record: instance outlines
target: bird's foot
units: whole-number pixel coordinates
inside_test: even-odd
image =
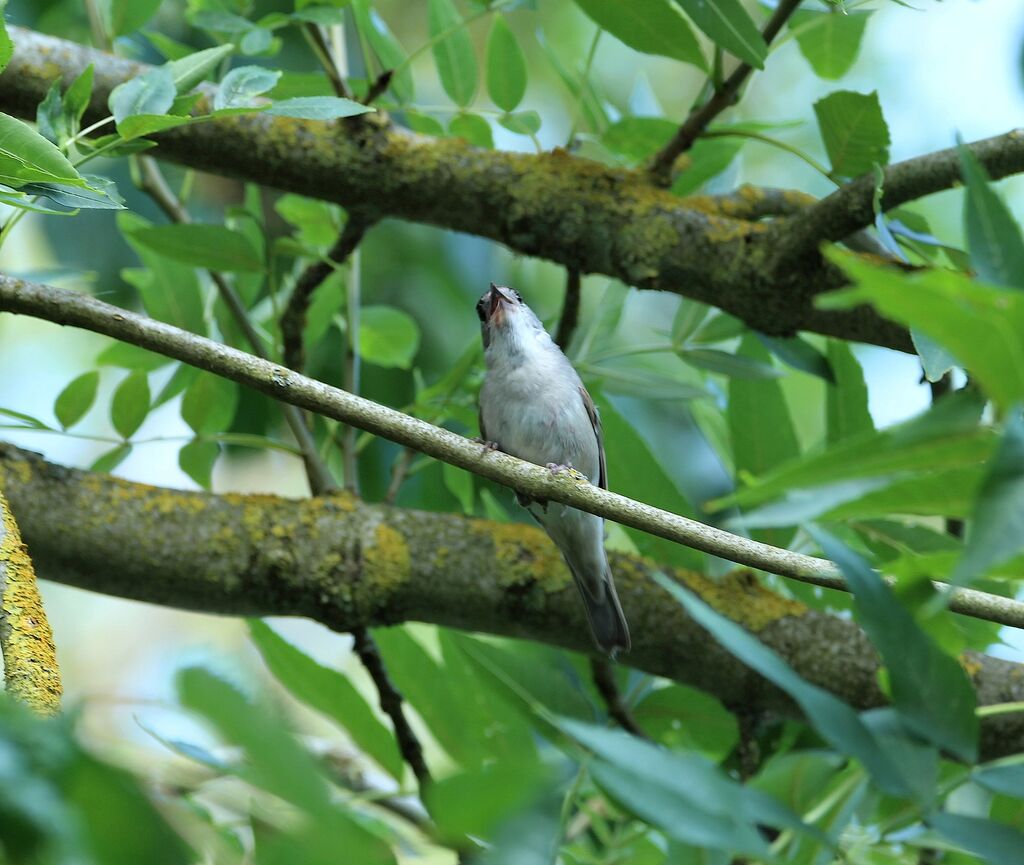
[[[482,456],[492,452],[498,451],[500,448],[498,442],[484,439],[480,437],[475,437],[473,441],[482,446],[481,454]]]
[[[554,476],[566,471],[572,471],[573,467],[571,463],[564,464],[548,463],[545,466]]]

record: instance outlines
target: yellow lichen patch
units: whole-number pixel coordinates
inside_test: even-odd
[[[32,471],[28,460],[20,459],[15,458],[4,462],[0,474],[0,485],[7,482],[7,471],[19,482],[23,484],[28,484],[32,479]]]
[[[982,671],[983,665],[979,657],[974,657],[966,655],[960,655],[959,660],[961,665],[967,674],[973,679]]]
[[[363,546],[362,567],[362,597],[356,601],[378,605],[384,602],[389,594],[406,582],[409,578],[411,567],[409,548],[403,535],[396,529],[384,523],[380,523],[374,531],[373,543]]]
[[[31,561],[21,539],[17,526],[4,498],[0,492],[0,614],[0,649],[3,653],[6,688],[9,693],[43,715],[58,712],[62,689],[53,638],[42,604]]]
[[[494,545],[497,578],[501,587],[520,586],[534,583],[547,593],[564,590],[570,582],[571,577],[560,553],[544,532],[535,527],[517,523],[501,523],[485,521],[475,521],[470,524],[472,532],[490,537]]]
[[[751,570],[737,569],[718,579],[711,579],[695,572],[677,570],[674,575],[682,578],[683,582],[713,608],[754,633],[783,618],[804,615],[809,609],[799,602],[785,597],[763,586]]]

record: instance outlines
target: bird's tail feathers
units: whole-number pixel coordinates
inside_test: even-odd
[[[610,570],[606,562],[598,580],[577,573],[575,568],[570,561],[569,566],[583,601],[589,624],[595,641],[598,647],[613,658],[619,652],[628,652],[631,646],[631,642],[627,623],[618,598]]]

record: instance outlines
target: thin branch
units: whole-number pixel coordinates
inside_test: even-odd
[[[46,616],[36,580],[34,568],[4,494],[0,489],[0,652],[3,658],[4,680],[7,693],[40,714],[51,715],[59,712],[62,687],[52,631]]]
[[[568,268],[566,281],[565,298],[555,337],[555,342],[563,351],[567,349],[578,323],[581,295],[581,275],[578,268]]]
[[[394,505],[402,485],[407,477],[413,461],[416,451],[408,447],[404,447],[392,464],[390,482],[383,499],[384,504]]]
[[[297,280],[287,304],[279,319],[283,342],[283,357],[285,365],[294,370],[301,370],[305,364],[303,336],[308,310],[316,291],[336,267],[342,266],[362,240],[366,232],[373,224],[374,220],[357,211],[348,213],[348,219],[336,242],[324,258],[308,266]]]
[[[477,442],[377,403],[330,386],[238,350],[76,292],[0,275],[0,311],[31,316],[104,334],[222,376],[283,401],[354,426],[509,487],[536,500],[555,501],[737,563],[819,586],[850,592],[839,570],[829,561],[774,547],[647,505],[589,484],[578,472],[553,472],[498,451],[484,451]],[[1024,603],[978,591],[934,583],[954,612],[1024,629]]]
[[[649,740],[650,738],[637,723],[623,700],[614,676],[614,665],[607,658],[591,656],[590,661],[591,674],[595,685],[606,705],[609,715],[626,731],[640,738]]]
[[[312,493],[316,495],[335,489],[336,485],[325,463],[321,460],[312,434],[305,422],[301,411],[294,406],[282,403],[281,407],[284,418],[295,439],[300,451]],[[190,214],[168,185],[160,169],[152,158],[141,155],[138,162],[140,170],[139,188],[148,195],[172,221],[182,224],[191,223]],[[254,355],[265,360],[269,360],[269,353],[263,340],[252,324],[244,304],[226,277],[218,271],[208,270],[209,274],[226,306],[245,337]]]
[[[387,69],[382,72],[373,82],[369,88],[367,93],[362,100],[363,104],[370,105],[386,92],[390,86],[393,75],[393,70]]]
[[[840,241],[861,229],[873,225],[875,218],[873,203],[876,181],[870,172],[847,184],[812,206],[775,227],[773,238],[777,246],[774,264],[776,270],[784,269],[794,260],[813,252],[823,243]],[[893,164],[884,169],[881,209],[886,212],[906,203],[951,188],[961,182],[959,154],[956,148],[948,148]],[[1021,171],[1024,158],[1024,129],[1016,130],[966,145],[995,181]]]
[[[340,70],[334,60],[333,54],[320,26],[316,23],[308,22],[303,28],[303,33],[312,48],[327,76],[336,95],[343,98],[353,98],[347,86]]]
[[[649,168],[650,175],[660,186],[668,186],[671,181],[672,167],[679,156],[690,149],[697,139],[714,119],[737,100],[740,89],[753,71],[753,67],[747,63],[741,63],[707,101],[692,111],[675,135],[653,158]],[[781,0],[761,33],[768,46],[803,0]]]

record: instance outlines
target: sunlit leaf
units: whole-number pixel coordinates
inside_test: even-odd
[[[488,121],[479,115],[465,112],[453,117],[449,124],[449,135],[465,138],[474,146],[492,150],[494,146],[492,131]]]
[[[850,91],[837,91],[815,103],[814,108],[822,138],[834,173],[846,177],[855,177],[870,171],[875,164],[885,167],[888,162],[890,138],[877,93],[863,94]]]
[[[116,431],[125,439],[129,439],[137,430],[145,419],[150,409],[150,393],[147,374],[142,370],[136,370],[124,378],[114,392],[111,403],[111,421]]]
[[[360,310],[359,343],[359,350],[364,359],[379,366],[408,369],[419,346],[420,335],[417,323],[408,313],[394,307],[382,306],[367,306]]]
[[[254,98],[270,90],[275,86],[281,75],[280,71],[257,66],[236,67],[228,72],[220,83],[213,104],[214,110],[236,107],[247,107],[254,104]]]
[[[54,412],[63,429],[67,429],[75,425],[88,411],[94,403],[98,389],[99,379],[99,371],[89,371],[78,376],[65,387],[58,396],[54,404]]]
[[[800,51],[819,77],[834,80],[844,76],[856,61],[865,29],[871,15],[870,11],[850,11],[835,9],[825,12],[799,8],[790,18],[790,28],[795,34]]]
[[[188,265],[224,271],[242,271],[255,272],[263,269],[263,262],[257,249],[245,235],[220,224],[172,224],[140,228],[132,232],[133,239],[162,255]]]
[[[718,46],[758,69],[762,69],[767,55],[767,45],[750,16],[738,0],[675,0],[700,29],[712,39]]]
[[[526,92],[527,78],[526,61],[517,39],[501,14],[495,14],[486,49],[486,78],[488,93],[492,101],[503,111],[511,112],[518,106]]]
[[[627,5],[617,0],[576,0],[577,5],[598,25],[626,44],[640,52],[670,57],[694,65],[703,70],[708,67],[694,33],[678,8],[669,0],[635,0]]]
[[[160,6],[160,0],[107,0],[108,22],[111,36],[116,37],[131,33],[139,29],[156,13]]]
[[[67,158],[55,145],[24,123],[6,114],[0,113],[0,183],[16,188],[30,182],[55,183],[83,187],[87,185]]]
[[[455,103],[464,107],[470,104],[476,91],[478,70],[472,42],[453,0],[428,0],[428,19],[430,36],[439,40],[433,44],[432,49],[439,76],[444,90]]]

